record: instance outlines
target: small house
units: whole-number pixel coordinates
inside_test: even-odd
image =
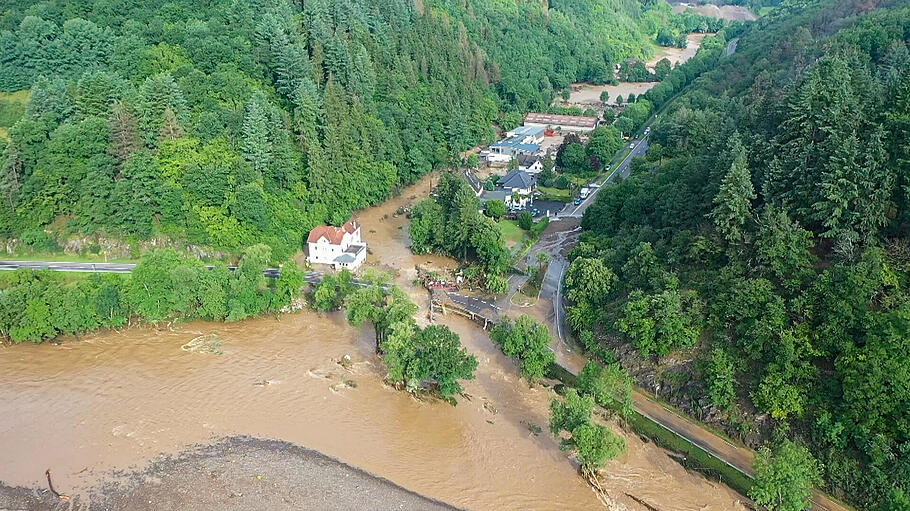
[[[543,170],[543,157],[540,155],[517,155],[518,169],[529,173],[530,174],[537,174]]]

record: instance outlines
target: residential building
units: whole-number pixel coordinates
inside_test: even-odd
[[[538,155],[522,155],[517,155],[518,169],[529,173],[530,174],[537,174],[543,170],[543,160],[544,156]]]
[[[335,269],[357,269],[365,260],[367,249],[366,243],[361,240],[361,225],[352,218],[341,227],[327,226],[318,226],[311,230],[307,239],[308,256],[306,260],[312,264],[325,264],[330,265]]]
[[[509,198],[505,203],[511,210],[524,209],[533,203],[533,195],[536,188],[536,178],[525,171],[519,170],[512,170],[497,181],[497,191],[500,191]]]
[[[564,131],[591,132],[598,126],[598,118],[594,117],[567,115],[540,113],[529,113],[525,118],[524,126],[529,127],[540,127],[546,129],[558,129]]]

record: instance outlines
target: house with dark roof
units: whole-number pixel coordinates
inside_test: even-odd
[[[310,231],[307,240],[307,261],[312,264],[329,264],[335,269],[357,269],[365,260],[367,249],[361,237],[361,226],[357,221],[351,219],[341,227],[327,226],[317,226]]]
[[[537,174],[543,170],[543,156],[539,155],[540,154],[528,155],[523,154],[516,157],[518,164],[518,169],[528,172],[530,174]]]
[[[484,199],[499,198],[505,202],[510,209],[523,209],[533,203],[533,195],[536,189],[536,178],[525,171],[519,170],[512,170],[497,181],[497,189],[484,195]]]

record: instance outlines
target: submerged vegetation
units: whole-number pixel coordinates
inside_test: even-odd
[[[344,270],[335,276],[328,276],[316,286],[313,296],[313,306],[318,310],[344,309],[349,323],[358,327],[367,322],[372,324],[376,340],[376,351],[381,355],[386,367],[389,381],[412,391],[428,388],[434,390],[454,404],[454,396],[462,392],[460,381],[473,379],[478,364],[477,359],[463,348],[457,335],[444,325],[418,326],[414,318],[418,308],[403,290],[391,283],[387,275],[369,271],[355,285],[349,272]]]

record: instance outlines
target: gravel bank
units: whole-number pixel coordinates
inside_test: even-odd
[[[231,437],[210,445],[202,446],[154,462],[146,469],[116,477],[99,488],[88,489],[86,497],[69,502],[60,502],[46,489],[13,488],[0,484],[0,511],[16,510],[41,511],[78,509],[144,511],[177,509],[189,511],[242,510],[247,511],[291,509],[328,511],[355,510],[408,510],[451,511],[456,509],[443,503],[423,497],[388,481],[314,451],[285,442],[244,437]],[[62,493],[69,492],[68,488],[56,488]]]

